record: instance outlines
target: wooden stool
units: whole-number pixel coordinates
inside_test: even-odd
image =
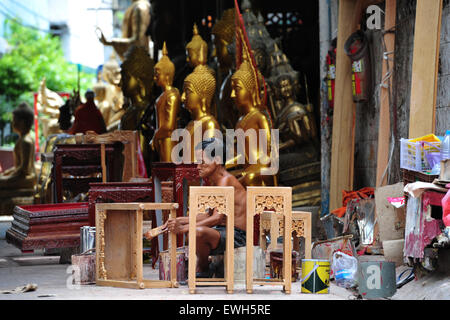
[[[188,279],[189,293],[195,293],[196,285],[209,286],[227,286],[227,293],[232,293],[234,284],[234,187],[190,187],[189,202],[190,211],[189,212],[189,254],[188,269],[189,275]],[[226,232],[227,236],[226,241],[226,248],[224,257],[225,275],[225,279],[196,279],[196,220],[197,214],[203,213],[207,213],[209,209],[217,209],[219,214],[223,214],[227,216]]]
[[[285,293],[290,294],[291,290],[292,252],[291,238],[292,230],[292,216],[291,212],[292,204],[292,187],[247,187],[247,231],[246,238],[247,242],[246,275],[246,287],[247,293],[253,293],[253,285],[282,285]],[[277,279],[253,279],[253,236],[254,232],[253,228],[254,216],[270,210],[274,210],[269,214],[274,215],[279,215],[283,222],[284,227],[283,244],[283,273],[281,281]]]
[[[106,286],[141,289],[148,288],[171,288],[178,287],[176,272],[176,235],[171,232],[170,237],[171,246],[169,244],[170,260],[170,280],[168,281],[143,279],[143,260],[142,256],[143,228],[143,217],[144,211],[165,210],[170,210],[170,214],[172,218],[176,218],[176,210],[179,204],[173,203],[101,203],[96,205],[96,284],[100,286]]]
[[[261,214],[260,234],[261,236],[260,241],[262,249],[272,250],[276,249],[276,242],[278,238],[284,234],[284,226],[281,215],[276,215],[266,211]],[[302,237],[305,239],[305,259],[311,259],[311,247],[312,243],[311,236],[311,212],[296,211],[292,211],[292,233],[295,234],[293,249],[299,253],[299,238]],[[268,232],[270,234],[271,242],[268,248],[265,236]]]

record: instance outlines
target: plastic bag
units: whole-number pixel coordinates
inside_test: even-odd
[[[442,203],[443,215],[443,221],[444,225],[448,228],[450,227],[450,190],[449,190],[442,200],[441,203]]]
[[[348,288],[354,287],[357,283],[357,279],[358,261],[355,257],[348,255],[340,251],[337,251],[333,254],[332,265],[331,267],[333,272],[336,283],[339,287]]]

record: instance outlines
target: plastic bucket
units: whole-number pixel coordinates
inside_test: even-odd
[[[330,272],[330,260],[304,259],[302,261],[301,293],[329,294]]]
[[[358,279],[359,292],[363,298],[371,299],[372,298],[387,298],[393,296],[396,292],[397,287],[396,283],[395,262],[375,261],[370,262],[361,262]]]

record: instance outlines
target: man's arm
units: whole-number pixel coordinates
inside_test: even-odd
[[[223,215],[218,214],[216,208],[211,215],[205,214],[201,214],[197,215],[196,222],[196,227],[201,226],[212,227],[220,224],[223,220]],[[189,217],[179,217],[175,219],[169,219],[166,223],[170,232],[175,232],[176,234],[185,233],[189,232]]]

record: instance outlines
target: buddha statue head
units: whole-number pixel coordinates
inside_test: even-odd
[[[34,113],[30,106],[27,103],[23,102],[17,108],[13,110],[12,115],[12,121],[11,126],[14,132],[18,133],[19,135],[24,136],[30,131],[34,121]]]
[[[193,35],[192,40],[188,43],[186,47],[187,53],[187,61],[193,69],[199,65],[206,65],[207,61],[208,47],[207,43],[205,42],[199,34],[198,28],[196,24],[194,24],[193,31]]]
[[[219,62],[221,69],[225,71],[231,69],[234,63],[234,57],[230,54],[228,46],[233,43],[235,36],[235,10],[236,9],[232,8],[224,11],[222,18],[218,20],[212,29],[212,34],[214,35],[215,55]]]
[[[126,52],[124,60],[121,66],[121,78],[120,83],[124,96],[130,99],[132,103],[141,105],[148,104],[151,97],[151,93],[153,82],[153,61],[146,50],[141,47],[133,46]]]
[[[164,41],[162,52],[162,56],[154,68],[154,80],[157,85],[162,88],[165,88],[172,85],[175,73],[175,67],[174,63],[170,60],[165,42]]]
[[[216,85],[216,81],[215,78],[205,65],[198,65],[190,75],[188,75],[184,81],[183,93],[181,99],[185,106],[185,107],[191,114],[198,110],[202,111],[203,114],[209,114],[212,101],[214,97]]]
[[[257,107],[260,102],[259,100],[258,87],[257,83],[258,79],[256,72],[257,72],[252,66],[248,56],[244,50],[243,55],[243,60],[240,66],[237,71],[233,75],[231,80],[232,86],[232,91],[231,95],[235,102],[240,112],[245,112],[248,108],[253,107]]]

